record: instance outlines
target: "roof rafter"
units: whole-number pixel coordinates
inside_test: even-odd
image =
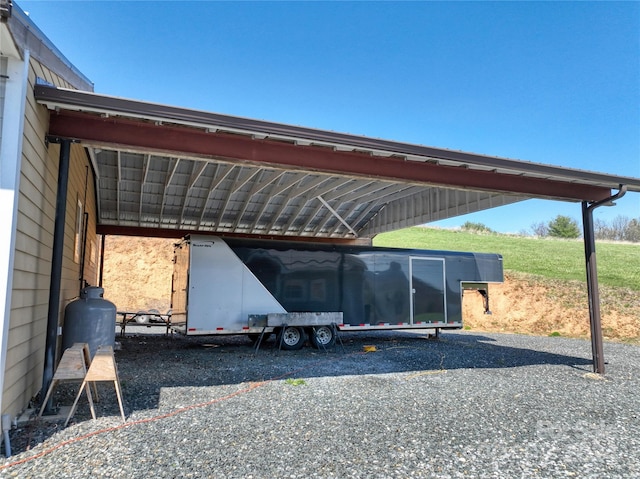
[[[212,177],[208,192],[207,197],[203,205],[201,214],[200,219],[198,223],[199,228],[204,220],[204,217],[207,212],[207,208],[209,203],[219,184],[226,179],[228,175],[232,172],[235,167],[233,165],[223,164],[217,164],[216,167],[216,172]],[[219,170],[222,170],[222,174],[218,175]]]
[[[185,211],[190,198],[194,188],[195,183],[197,182],[202,175],[208,164],[206,161],[200,161],[200,162],[191,160],[193,161],[188,187],[184,199],[180,216],[180,224],[185,224]]]
[[[359,207],[364,204],[371,205],[371,209],[382,200],[385,196],[381,196],[374,194],[386,190],[385,194],[393,193],[407,188],[407,185],[401,184],[385,184],[381,185],[374,182],[373,184],[355,191],[345,196],[341,197],[341,203],[343,204],[351,202],[351,206],[346,209],[340,216],[347,222],[352,213]],[[328,215],[315,231],[319,232],[331,219]],[[335,227],[328,233],[330,236],[336,233],[340,227],[340,223],[336,223]],[[357,225],[360,220],[360,215],[354,220],[353,224]],[[368,198],[364,201],[355,201],[363,198]]]
[[[224,201],[223,201],[218,213],[216,224],[219,225],[222,223],[228,205],[233,195],[257,174],[261,171],[257,169],[248,169],[245,174],[244,171],[245,169],[241,166],[236,174],[236,177],[232,186],[229,190]]]
[[[264,189],[270,184],[277,180],[285,174],[285,171],[272,170],[268,171],[262,170],[259,180],[255,182],[250,191],[248,192],[240,210],[236,216],[236,219],[233,225],[234,230],[238,227],[248,207],[249,207],[251,198]]]
[[[139,206],[139,210],[138,225],[141,226],[141,222],[143,215],[144,198],[145,188],[147,181],[149,169],[150,161],[150,155],[146,153],[143,157],[143,170],[141,183],[140,188],[140,192],[139,199],[140,203]]]
[[[337,211],[332,208],[330,204],[325,201],[321,196],[316,197],[332,214],[338,221],[342,224],[356,237],[358,237],[357,233],[349,224]],[[316,233],[321,230],[323,225],[331,218],[327,216],[324,221],[319,224],[314,233]]]
[[[298,206],[290,216],[288,220],[283,227],[283,232],[287,232],[299,217],[300,213],[307,204],[318,196],[321,196],[329,192],[353,181],[351,178],[342,178],[338,183],[328,182],[329,184],[321,188],[310,188],[306,189],[305,194],[300,195],[302,198]],[[307,226],[315,216],[319,208],[315,208],[313,213],[311,215],[307,215],[308,220],[304,222],[298,231],[302,234]]]
[[[255,231],[263,215],[273,200],[279,197],[285,191],[292,187],[297,183],[303,180],[305,176],[302,172],[296,172],[290,180],[278,185],[284,176],[279,179],[273,188],[269,191],[269,195],[267,199],[256,214],[254,221],[250,227],[250,231]]]
[[[299,185],[292,189],[287,197],[283,198],[281,205],[274,213],[270,223],[268,226],[267,231],[272,232],[274,231],[274,226],[278,221],[285,209],[293,199],[318,186],[327,181],[329,178],[321,175],[314,178],[311,182],[304,185],[305,186]],[[286,223],[281,232],[286,232],[290,223]],[[289,217],[294,218],[294,214]],[[301,181],[304,180],[304,176]]]
[[[160,215],[160,224],[164,223],[163,222],[164,216],[164,212],[168,195],[168,191],[180,163],[180,159],[171,157],[169,160],[168,168],[163,193],[162,203]],[[169,170],[171,170],[169,174]]]

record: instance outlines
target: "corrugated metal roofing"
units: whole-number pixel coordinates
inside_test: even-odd
[[[397,181],[388,181],[278,168],[109,149],[95,149],[93,153],[99,174],[98,198],[101,224],[105,225],[243,234],[330,237],[368,236],[376,222],[374,218],[390,205],[398,205],[400,217],[406,222],[408,217],[435,220],[442,211],[466,212],[475,208],[468,206],[473,201],[476,205],[509,203],[504,198],[486,193],[433,188]]]
[[[442,149],[222,115],[39,85],[34,92],[38,101],[57,113],[52,113],[50,134],[79,139],[90,151],[98,176],[99,226],[107,226],[264,235],[339,238],[370,237],[382,231],[433,221],[536,197],[578,201],[599,201],[623,184],[631,191],[640,191],[640,179]]]

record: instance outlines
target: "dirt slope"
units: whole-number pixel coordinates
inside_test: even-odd
[[[508,332],[542,335],[557,333],[563,336],[585,337],[589,335],[589,317],[586,286],[583,282],[552,281],[519,273],[506,271],[504,284],[490,286],[490,306],[493,314],[485,316],[480,295],[472,292],[466,294],[463,302],[465,327],[477,330]],[[106,298],[114,302],[120,310],[134,311],[156,309],[164,313],[170,306],[173,248],[176,240],[109,236],[106,240],[103,284]],[[601,300],[603,333],[607,339],[640,341],[640,292],[615,288],[601,287]]]
[[[584,337],[589,336],[589,315],[586,283],[575,281],[550,280],[514,272],[506,271],[504,284],[490,285],[490,307],[493,314],[487,316],[483,312],[481,297],[476,293],[466,294],[463,304],[464,326],[480,330],[502,332],[513,332],[540,335],[558,333],[563,336]],[[603,334],[607,339],[618,340],[640,340],[640,292],[615,288],[601,287],[601,306]]]
[[[173,245],[178,240],[168,239],[127,237],[123,236],[107,236],[105,242],[103,281],[104,297],[116,304],[118,310],[136,311],[141,310],[156,309],[163,313],[170,309],[171,283],[173,264]]]

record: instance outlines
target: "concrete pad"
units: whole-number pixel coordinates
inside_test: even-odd
[[[60,406],[55,414],[45,415],[38,419],[48,422],[54,422],[65,421],[70,411],[71,406]],[[37,418],[37,410],[33,408],[25,410],[17,419],[16,425],[19,427],[23,426],[31,422]]]

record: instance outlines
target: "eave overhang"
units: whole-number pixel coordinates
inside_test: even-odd
[[[147,151],[166,152],[181,156],[217,159],[233,162],[237,161],[288,168],[391,180],[446,187],[519,194],[530,196],[575,201],[598,201],[611,196],[611,190],[605,187],[542,177],[540,172],[526,174],[504,168],[502,173],[497,169],[474,168],[477,164],[469,161],[470,154],[451,152],[444,158],[435,158],[435,151],[428,156],[419,156],[414,153],[411,160],[398,151],[387,151],[388,156],[380,156],[380,151],[342,150],[335,146],[308,145],[297,142],[231,133],[219,130],[215,131],[118,117],[105,117],[83,112],[60,111],[51,115],[49,135],[77,139],[87,144],[103,145]],[[437,160],[453,161],[454,156],[461,166],[450,166]]]
[[[101,213],[100,226],[154,228],[251,234],[339,237],[371,236],[387,229],[427,222],[531,198],[595,202],[611,197],[611,190],[626,184],[628,191],[640,191],[640,179],[404,143],[167,106],[42,85],[35,86],[35,98],[51,110],[49,135],[81,141],[94,158],[103,157],[103,168],[97,167],[102,191]],[[156,181],[146,182],[157,168],[164,169]]]

